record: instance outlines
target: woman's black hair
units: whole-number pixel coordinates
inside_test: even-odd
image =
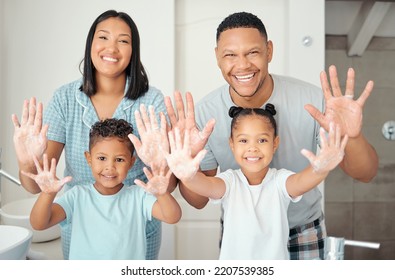
[[[125,70],[126,76],[130,83],[126,91],[125,96],[129,99],[135,100],[146,93],[149,88],[149,83],[147,75],[140,59],[140,39],[138,30],[136,25],[132,18],[127,14],[123,12],[118,12],[114,10],[108,10],[97,17],[90,29],[86,40],[85,55],[81,65],[83,62],[83,85],[79,88],[89,97],[93,96],[97,91],[97,88],[95,74],[95,69],[91,57],[91,53],[92,43],[97,25],[101,22],[109,18],[114,17],[118,18],[124,21],[131,29],[132,55],[129,64]]]
[[[261,116],[269,120],[274,130],[274,136],[277,136],[277,125],[275,120],[274,117],[276,114],[275,106],[271,103],[267,103],[265,107],[265,109],[259,108],[245,108],[233,106],[230,108],[228,113],[231,118],[232,118],[231,127],[231,138],[232,136],[232,132],[237,123],[239,119],[246,116],[257,115]]]

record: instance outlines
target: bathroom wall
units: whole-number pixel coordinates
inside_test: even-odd
[[[384,138],[381,131],[384,123],[389,120],[395,120],[395,39],[387,40],[387,47],[377,44],[373,40],[366,52],[360,57],[348,57],[344,47],[332,46],[327,39],[326,56],[326,67],[333,63],[337,66],[342,86],[345,87],[345,78],[348,67],[353,67],[356,72],[356,95],[361,93],[368,80],[373,80],[375,84],[373,92],[365,104],[363,132],[367,139],[375,148],[379,156],[379,170],[375,179],[369,183],[358,182],[348,177],[339,169],[331,173],[325,182],[325,197],[326,201],[325,208],[327,229],[330,236],[346,237],[347,239],[376,242],[382,243],[379,250],[353,247],[345,247],[345,259],[367,259],[371,260],[378,259],[395,259],[395,141],[389,141]]]

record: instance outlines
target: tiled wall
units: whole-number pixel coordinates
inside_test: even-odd
[[[395,50],[367,50],[362,57],[348,57],[345,50],[326,49],[326,68],[332,64],[336,65],[343,89],[344,88],[347,69],[352,66],[356,72],[356,98],[361,92],[369,79],[375,82],[374,90],[365,105],[363,119],[363,132],[367,139],[375,148],[379,156],[379,173],[371,183],[360,183],[348,177],[338,168],[330,174],[325,183],[325,204],[326,224],[329,236],[343,237],[354,240],[378,242],[382,245],[378,250],[345,246],[345,259],[370,260],[395,259],[395,141],[389,141],[384,138],[381,131],[384,123],[389,120],[395,121]]]

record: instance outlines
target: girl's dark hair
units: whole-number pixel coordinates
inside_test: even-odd
[[[89,150],[99,141],[103,140],[104,138],[108,138],[115,137],[122,141],[126,142],[127,145],[132,155],[133,155],[134,151],[134,147],[132,143],[128,137],[133,131],[132,125],[123,119],[119,119],[111,118],[112,119],[107,119],[97,122],[91,127],[89,135]]]
[[[149,83],[147,75],[140,59],[140,39],[138,30],[136,24],[129,15],[123,12],[118,12],[114,10],[108,10],[97,17],[90,29],[86,40],[85,55],[81,65],[83,62],[83,85],[79,88],[89,97],[93,96],[97,91],[95,73],[95,69],[91,57],[91,53],[92,43],[97,25],[101,22],[109,18],[114,17],[121,19],[130,27],[132,40],[132,55],[129,64],[125,70],[126,76],[130,83],[128,88],[127,88],[125,96],[129,99],[135,100],[146,93],[149,88]]]
[[[229,115],[232,119],[231,126],[231,136],[232,138],[232,133],[240,118],[247,116],[251,116],[256,115],[261,116],[264,118],[268,119],[274,130],[274,136],[277,136],[277,125],[274,116],[276,114],[275,105],[269,103],[265,105],[265,109],[259,108],[245,108],[233,106],[229,109]]]
[[[267,32],[265,27],[263,23],[256,15],[246,12],[237,12],[239,13],[234,13],[226,17],[220,24],[217,29],[216,36],[217,43],[221,34],[221,33],[227,30],[237,28],[254,28],[258,30],[266,40],[267,38]]]

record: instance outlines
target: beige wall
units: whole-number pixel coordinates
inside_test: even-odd
[[[356,72],[356,95],[361,93],[367,81],[371,79],[376,83],[372,94],[365,105],[363,131],[368,140],[375,148],[379,156],[379,171],[375,179],[370,183],[361,183],[349,178],[339,169],[331,173],[325,182],[326,214],[326,222],[328,235],[342,237],[349,239],[382,243],[379,250],[351,247],[345,247],[345,259],[395,259],[395,141],[389,141],[384,138],[381,131],[384,123],[389,120],[395,120],[395,49],[383,50],[367,50],[362,57],[347,57],[345,50],[326,49],[326,65],[335,64],[340,74],[342,87],[345,87],[345,77],[348,67],[353,67]]]

